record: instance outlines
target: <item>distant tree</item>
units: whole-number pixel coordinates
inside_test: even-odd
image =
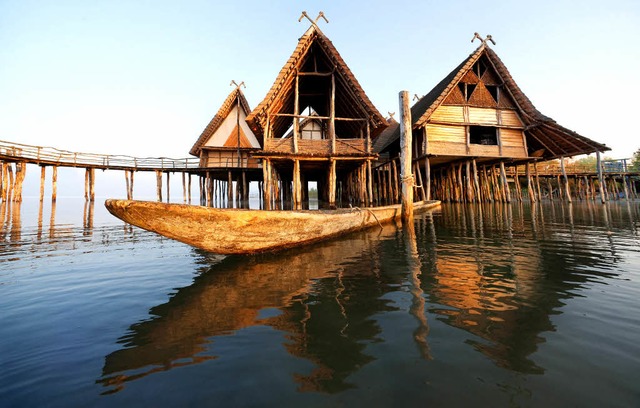
[[[632,157],[632,160],[630,165],[631,169],[638,171],[640,171],[640,149],[639,149],[637,150],[636,150]]]
[[[597,162],[597,158],[594,156],[589,155],[579,159],[573,161],[572,164],[577,168],[582,169],[585,171],[594,171],[596,170]]]

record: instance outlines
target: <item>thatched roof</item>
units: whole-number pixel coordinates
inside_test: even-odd
[[[223,103],[214,117],[213,117],[189,152],[190,154],[199,157],[202,148],[213,134],[215,133],[236,105],[237,101],[239,101],[241,107],[247,116],[251,111],[248,102],[240,88],[238,87],[230,93]],[[262,146],[262,140],[257,134],[256,137]]]
[[[332,43],[316,25],[312,25],[299,40],[296,48],[279,73],[263,101],[247,116],[247,121],[256,135],[262,135],[266,128],[268,114],[281,113],[294,113],[295,86],[297,71],[308,71],[329,73],[334,71],[336,84],[335,101],[336,117],[368,118],[372,138],[386,128],[386,121],[369,99],[353,74]],[[299,103],[301,110],[310,105],[320,116],[329,116],[327,104],[310,92],[309,95],[300,95]],[[286,134],[293,121],[291,117],[272,117],[271,125],[273,137],[278,138]],[[362,122],[336,122],[336,132],[339,136],[358,135]],[[323,78],[319,77],[306,77],[310,88],[317,87],[319,92],[330,88],[330,76]]]
[[[467,58],[429,92],[412,106],[411,111],[413,125],[414,129],[425,126],[433,113],[443,102],[460,81],[481,57],[485,56],[496,72],[502,82],[503,88],[511,97],[516,104],[516,108],[525,125],[525,132],[529,153],[536,151],[543,151],[542,157],[546,159],[592,153],[598,151],[611,150],[603,144],[596,142],[562,126],[549,117],[541,113],[518,86],[504,64],[493,50],[483,43]],[[394,140],[400,138],[399,127],[390,138]]]
[[[392,117],[386,120],[389,126],[385,129],[378,136],[373,142],[372,148],[373,152],[378,153],[383,151],[390,145],[394,142],[398,140],[398,138],[394,138],[395,131],[399,132],[399,123]]]

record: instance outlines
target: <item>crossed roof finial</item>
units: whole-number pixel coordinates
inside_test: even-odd
[[[471,41],[473,43],[475,39],[477,39],[481,41],[484,46],[489,40],[493,45],[496,45],[496,42],[493,40],[491,35],[487,35],[484,39],[479,35],[480,34],[476,32],[475,31],[474,36]]]
[[[236,89],[240,89],[241,86],[245,88],[246,90],[246,86],[243,80],[240,84],[236,83],[235,79],[234,81],[233,79],[230,84],[230,86],[235,85],[236,87]]]
[[[311,23],[311,24],[317,28],[319,28],[317,24],[317,23],[321,18],[324,19],[326,23],[330,23],[322,11],[319,12],[318,17],[314,20],[310,18],[306,11],[303,11],[298,21],[301,22],[303,18],[307,18]]]

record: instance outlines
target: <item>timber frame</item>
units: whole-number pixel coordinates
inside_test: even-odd
[[[302,208],[307,200],[307,183],[311,180],[317,181],[319,197],[332,208],[339,201],[357,204],[370,204],[372,195],[371,163],[378,157],[372,150],[372,141],[388,124],[366,95],[357,80],[333,45],[316,24],[312,24],[300,39],[293,53],[281,70],[263,101],[246,118],[255,134],[260,135],[264,141],[263,149],[253,156],[262,160],[265,208],[277,207],[279,202],[292,202],[294,209]],[[311,121],[318,123],[321,134],[320,138],[307,138],[302,128]]]

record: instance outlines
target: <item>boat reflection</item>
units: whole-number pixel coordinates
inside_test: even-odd
[[[102,377],[97,381],[110,389],[106,393],[119,391],[126,382],[157,372],[214,359],[215,355],[207,354],[216,336],[227,335],[254,325],[267,325],[287,333],[288,342],[284,345],[290,354],[312,361],[316,367],[310,374],[292,374],[302,390],[335,392],[351,387],[345,381],[346,377],[374,359],[364,353],[363,340],[372,340],[381,331],[369,315],[388,309],[387,302],[379,299],[381,286],[376,278],[376,262],[380,262],[380,244],[398,233],[397,226],[390,224],[381,229],[376,228],[348,235],[343,238],[277,254],[267,254],[251,257],[227,257],[209,269],[205,266],[192,285],[181,289],[166,303],[150,309],[153,319],[133,324],[128,333],[119,340],[124,347],[106,356]],[[261,311],[279,309],[275,316],[262,318]],[[357,309],[366,304],[364,311]]]

